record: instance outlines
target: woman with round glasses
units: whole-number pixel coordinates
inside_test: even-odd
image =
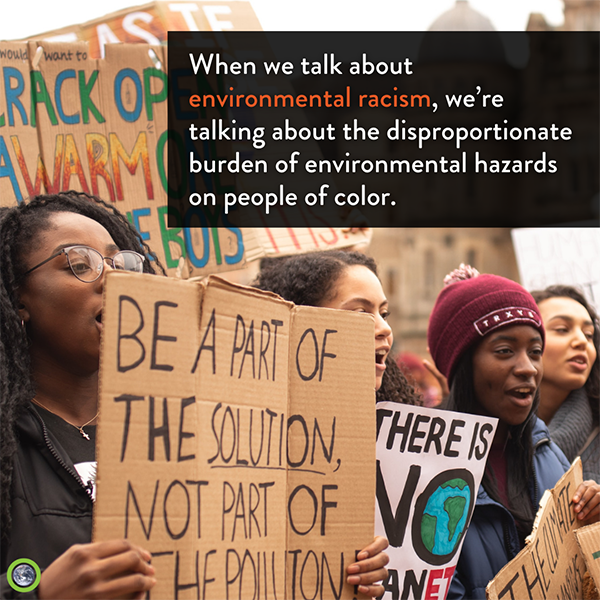
[[[152,253],[123,216],[102,201],[77,193],[63,193],[52,196],[40,196],[13,208],[0,209],[0,341],[1,429],[0,433],[2,534],[1,570],[4,574],[15,559],[32,559],[43,571],[37,592],[39,598],[141,597],[153,586],[153,573],[148,552],[122,539],[90,545],[92,522],[92,497],[94,492],[98,370],[104,269],[154,272],[158,262],[144,258]],[[2,575],[2,598],[15,594]]]
[[[91,283],[97,280],[103,273],[105,262],[115,269],[141,273],[143,269],[144,256],[134,251],[119,251],[113,256],[104,256],[98,251],[87,246],[74,245],[63,248],[27,271],[23,276],[28,275],[35,270],[61,255],[65,255],[69,266],[74,275],[81,281]]]
[[[107,268],[154,273],[163,270],[153,254],[124,216],[100,199],[82,193],[67,192],[39,197],[12,208],[0,208],[0,458],[1,468],[0,495],[1,512],[0,597],[15,596],[6,574],[16,559],[31,559],[43,570],[38,588],[29,595],[38,598],[142,598],[155,582],[148,552],[123,539],[90,544],[95,474],[95,447],[100,339],[102,324],[103,271]],[[388,560],[383,551],[388,542],[380,537],[357,555],[360,560],[347,568],[352,584],[370,583]],[[21,578],[23,570],[19,567],[13,570]]]

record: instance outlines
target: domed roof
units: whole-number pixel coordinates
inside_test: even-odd
[[[429,28],[428,31],[495,31],[495,28],[489,18],[474,10],[469,4],[467,0],[456,0],[455,6],[438,17]]]
[[[438,17],[429,28],[422,40],[419,52],[419,62],[426,63],[479,62],[501,64],[507,64],[503,44],[499,34],[488,18],[471,8],[467,0],[456,0],[455,6]],[[457,32],[468,32],[458,36]],[[447,36],[439,32],[449,32]]]

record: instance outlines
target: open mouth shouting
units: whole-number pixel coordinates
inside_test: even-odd
[[[385,371],[386,367],[385,362],[387,356],[389,352],[389,346],[378,348],[375,353],[375,357],[376,367],[377,371]]]
[[[533,400],[534,395],[536,390],[536,386],[526,385],[522,385],[511,389],[506,393],[513,398],[516,404],[520,406],[529,406]]]

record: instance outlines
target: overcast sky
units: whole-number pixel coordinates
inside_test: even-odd
[[[454,5],[454,0],[250,0],[264,30],[390,30],[394,31],[411,30],[417,31],[426,30],[434,19]],[[0,21],[0,39],[15,39],[93,19],[117,10],[144,3],[133,0],[103,0],[97,3],[86,0],[2,0],[2,17]],[[470,0],[471,6],[492,20],[497,30],[520,31],[525,29],[530,12],[542,12],[550,23],[559,25],[562,21],[562,0]]]

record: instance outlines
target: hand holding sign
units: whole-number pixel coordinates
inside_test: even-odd
[[[583,524],[591,524],[599,520],[600,514],[600,484],[591,480],[587,480],[580,484],[573,498],[574,511],[577,516],[578,520],[583,521]]]
[[[488,600],[499,600],[511,598],[582,598],[582,588],[586,569],[585,556],[578,547],[576,534],[583,523],[576,516],[576,512],[570,499],[575,498],[588,504],[598,498],[597,485],[593,482],[582,482],[582,468],[580,458],[576,458],[571,467],[557,483],[552,490],[546,490],[542,498],[531,535],[527,538],[525,546],[517,556],[501,570],[488,585],[486,591]]]
[[[112,272],[106,275],[101,369],[97,496],[94,533],[96,541],[120,536],[141,543],[151,552],[157,583],[150,597],[173,597],[187,589],[203,598],[298,598],[318,593],[319,597],[355,598],[354,581],[369,595],[381,589],[373,583],[385,575],[385,540],[376,540],[356,555],[373,533],[374,396],[372,359],[374,348],[372,319],[353,312],[294,306],[267,293],[211,278],[203,284]]]
[[[387,578],[388,573],[385,567],[389,561],[389,557],[384,551],[388,546],[388,540],[381,536],[376,536],[372,544],[363,549],[357,556],[358,562],[349,565],[347,569],[348,576],[346,581],[351,585],[358,586],[358,591],[363,594],[372,597],[381,595],[384,591],[384,586],[377,583]]]
[[[89,598],[93,597],[110,598],[134,597],[141,598],[153,587],[156,581],[153,577],[154,569],[149,563],[151,556],[146,550],[126,540],[113,540],[97,543],[73,545],[57,559],[43,572],[37,594],[40,599],[64,598]]]
[[[376,532],[386,534],[391,543],[389,576],[384,585],[386,598],[410,598],[435,597],[444,598],[447,594],[472,515],[487,456],[496,427],[496,419],[475,415],[383,402],[377,404],[377,489]]]

